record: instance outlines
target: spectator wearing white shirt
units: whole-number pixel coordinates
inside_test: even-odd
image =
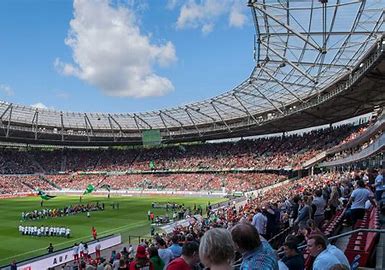
[[[310,255],[316,258],[313,264],[313,270],[330,270],[336,265],[340,264],[339,259],[338,261],[337,257],[327,250],[327,245],[323,236],[319,235],[311,235],[307,242],[308,250]]]
[[[363,218],[365,214],[366,209],[365,208],[365,204],[368,199],[373,204],[371,205],[377,206],[377,204],[374,199],[373,193],[365,187],[365,184],[363,180],[358,180],[357,183],[357,187],[352,193],[348,202],[348,205],[351,204],[351,218],[353,226],[354,226],[357,221],[358,220]]]
[[[251,224],[257,229],[258,233],[264,237],[266,236],[266,230],[267,220],[266,216],[264,216],[259,208],[258,208],[255,215],[254,214],[252,222]]]

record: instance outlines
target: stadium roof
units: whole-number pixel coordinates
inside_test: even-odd
[[[363,68],[363,61],[367,60],[374,52],[380,52],[370,64],[382,58],[385,32],[384,19],[385,0],[353,0],[317,1],[251,0],[247,3],[252,13],[256,32],[254,54],[256,65],[249,76],[235,88],[225,93],[210,99],[181,106],[157,111],[133,113],[86,113],[64,112],[40,109],[0,102],[0,118],[3,124],[4,134],[0,134],[3,138],[11,140],[15,138],[42,141],[73,142],[77,141],[92,142],[125,142],[140,143],[142,130],[160,129],[163,140],[178,141],[199,138],[206,139],[266,133],[278,130],[265,125],[276,119],[284,118],[327,101],[346,89],[339,89],[341,81],[346,82],[347,78],[353,79],[358,69]],[[368,111],[370,106],[362,110],[351,111],[335,116],[335,120]],[[332,116],[323,118],[321,113],[319,125],[333,121]],[[311,122],[307,121],[287,129],[309,126]],[[372,67],[367,64],[367,70]]]

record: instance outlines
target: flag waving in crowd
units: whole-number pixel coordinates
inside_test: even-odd
[[[95,187],[91,184],[89,184],[83,194],[83,195],[91,193],[95,190]]]
[[[57,196],[55,196],[49,195],[43,191],[39,189],[37,189],[38,193],[38,195],[42,198],[40,199],[47,200],[48,200],[53,198]]]

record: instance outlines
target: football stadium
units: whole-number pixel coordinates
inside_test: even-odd
[[[214,29],[210,20],[204,21],[203,16],[213,17],[230,12],[229,26],[244,23],[253,27],[249,52],[253,67],[241,82],[230,78],[236,86],[204,99],[192,102],[185,100],[176,105],[164,108],[119,112],[76,112],[12,102],[12,94],[0,101],[0,268],[29,270],[54,269],[168,269],[228,269],[315,270],[350,269],[385,269],[385,22],[385,0],[292,0],[203,1],[164,1],[164,10],[180,10],[180,14],[197,21],[189,25],[193,30],[202,22],[202,37],[207,39]],[[122,14],[137,16],[151,10],[152,1],[129,11],[129,1],[87,1],[75,0],[73,13],[84,21],[88,15],[120,25],[132,23],[129,19],[118,21]],[[56,64],[65,73],[84,79],[93,68],[84,71],[56,60]],[[65,41],[74,51],[74,57],[81,68],[84,60],[77,54],[80,41],[71,36]],[[100,24],[80,26],[77,17],[71,19],[71,29],[92,29],[90,37],[102,28]],[[102,48],[110,57],[121,44]],[[215,70],[206,69],[201,81],[209,80]],[[179,32],[188,23],[179,17],[176,27]],[[96,5],[107,7],[110,12],[106,18]],[[157,48],[152,51],[156,56],[171,48]],[[0,91],[8,93],[12,90],[0,82]],[[97,46],[91,39],[85,41],[89,47]],[[138,28],[132,27],[126,33],[136,33]],[[65,3],[47,0],[47,5]],[[128,47],[125,55],[136,54]],[[105,39],[111,38],[109,31],[104,31]],[[111,63],[122,61],[111,56]],[[164,87],[157,80],[154,88]],[[80,6],[88,6],[81,15]],[[209,48],[192,48],[197,52]],[[231,51],[221,57],[231,57]],[[6,80],[6,71],[0,80]]]

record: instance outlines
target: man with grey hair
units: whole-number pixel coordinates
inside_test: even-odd
[[[232,239],[232,237],[229,231],[225,229],[221,228],[215,228],[209,230],[205,233],[201,239],[199,249],[199,256],[202,262],[205,266],[211,270],[232,270],[233,268],[232,263],[234,258],[235,252],[235,245]]]

